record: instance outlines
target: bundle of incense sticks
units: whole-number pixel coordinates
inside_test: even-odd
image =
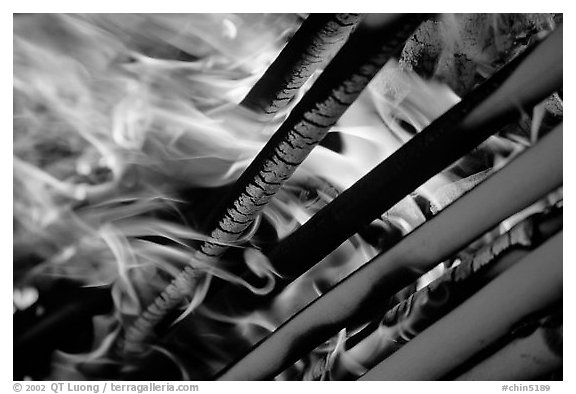
[[[432,282],[386,312],[376,327],[369,326],[348,340],[352,344],[330,363],[326,362],[327,370],[331,370],[329,379],[340,380],[356,378],[400,348],[406,343],[457,306],[502,272],[528,255],[529,251],[539,245],[562,228],[562,208],[552,208],[546,212],[529,217],[473,254]],[[347,365],[353,365],[354,369],[350,370]],[[365,337],[357,340],[356,336]],[[323,375],[316,378],[327,378]],[[369,333],[362,332],[369,329]]]
[[[562,232],[529,254],[517,264],[504,272],[444,318],[435,323],[399,350],[365,374],[360,380],[435,380],[440,379],[507,334],[516,324],[527,316],[558,303],[562,296]]]

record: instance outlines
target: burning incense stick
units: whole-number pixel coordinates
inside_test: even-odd
[[[273,249],[268,256],[276,268],[287,277],[296,277],[319,261],[362,227],[375,219],[428,179],[472,149],[499,128],[520,115],[519,108],[530,111],[533,106],[561,87],[562,79],[562,27],[561,26],[522,60],[518,58],[510,63],[477,90],[469,102],[465,99],[416,136],[354,185],[345,191],[341,195]]]
[[[235,363],[224,370],[218,377],[222,380],[258,380],[272,378],[308,352],[343,328],[355,322],[368,320],[373,312],[373,304],[379,300],[386,299],[441,261],[454,253],[504,219],[536,201],[544,195],[562,184],[562,157],[557,153],[562,151],[562,128],[559,127],[533,147],[429,221],[411,233],[390,250],[372,260],[297,314]],[[511,200],[510,195],[517,196]]]
[[[357,26],[360,21],[360,14],[310,14],[276,59],[250,91],[240,104],[252,110],[273,116],[287,106],[310,76],[318,69],[329,62],[336,53],[340,49]]]
[[[355,32],[281,126],[236,183],[228,198],[214,216],[211,236],[215,242],[205,242],[200,246],[199,259],[216,262],[229,245],[239,241],[263,208],[319,142],[391,56],[397,53],[405,41],[423,19],[421,14],[387,15],[372,16]],[[125,347],[130,352],[142,351],[142,342],[150,337],[152,328],[158,324],[168,312],[181,303],[186,295],[200,283],[206,284],[206,275],[188,266],[160,295],[136,322],[127,330]]]
[[[291,100],[290,88],[305,80],[315,61],[304,52],[293,56],[304,63],[292,65],[281,54],[285,79],[278,79],[279,88],[269,85],[272,108],[254,109],[271,112],[269,117],[238,105],[256,80],[304,18],[294,15],[199,14],[193,15],[47,15],[15,16],[14,137],[15,174],[14,217],[14,321],[23,320],[14,341],[25,352],[15,359],[15,376],[37,379],[205,379],[213,376],[248,348],[381,251],[395,246],[401,239],[496,170],[516,154],[547,133],[561,120],[561,101],[559,118],[542,121],[543,109],[513,124],[424,184],[347,241],[290,286],[269,307],[245,314],[233,308],[246,300],[229,298],[230,309],[219,308],[215,291],[236,286],[261,295],[273,287],[277,273],[264,254],[401,145],[460,100],[443,82],[398,69],[394,59],[350,108],[322,142],[260,212],[262,200],[235,203],[245,192],[254,197],[254,182],[235,188],[233,183],[265,144],[272,127],[278,128],[321,73],[316,72]],[[298,115],[309,121],[306,130],[316,139],[344,104],[329,100],[331,96],[351,98],[380,59],[347,79],[333,70],[333,81],[317,86],[340,86],[342,91],[316,95],[325,106],[304,108],[292,115],[292,126],[299,124]],[[313,375],[316,360],[328,352],[334,355],[345,346],[346,330],[360,325],[354,321],[277,377],[290,378]],[[251,223],[243,230],[232,223],[223,230],[238,231],[238,237],[209,237],[230,208],[239,209]],[[360,324],[370,319],[378,322],[384,311],[413,292],[411,284],[391,299],[374,299]],[[289,160],[308,139],[278,139],[269,151]],[[268,185],[260,183],[264,193],[272,193],[291,163],[276,161]],[[342,41],[323,40],[332,32],[318,31],[317,49],[330,55]],[[99,289],[93,300],[66,302],[81,287]],[[364,28],[373,31],[381,18],[389,21],[397,16],[367,16]],[[344,73],[360,60],[342,58],[332,68]],[[227,252],[221,259],[197,251],[204,241],[205,251]],[[464,250],[473,251],[490,237],[482,237]],[[358,43],[370,48],[375,41],[367,35]],[[82,309],[82,317],[74,318],[69,306]],[[514,54],[529,41],[513,42]],[[380,311],[368,317],[368,310],[384,304]],[[504,228],[515,220],[516,214],[497,227]],[[479,70],[473,81],[487,76]],[[443,291],[435,301],[445,301]],[[81,324],[65,324],[71,318]],[[368,283],[368,292],[378,286]],[[62,282],[66,289],[55,291]]]
[[[210,235],[220,243],[205,242],[200,249],[205,256],[218,258],[227,248],[223,244],[236,242],[251,225],[258,214],[312,150],[326,135],[329,130],[358,96],[384,64],[393,56],[422,20],[423,15],[385,15],[378,20],[362,24],[328,66],[312,87],[291,112],[288,117],[242,175],[220,209],[215,210],[213,224],[207,227],[214,229]]]
[[[222,299],[244,299],[249,308],[256,308],[278,293],[288,283],[305,272],[365,225],[376,219],[424,182],[482,142],[501,127],[520,116],[519,106],[528,111],[536,104],[561,86],[562,76],[562,31],[561,27],[542,43],[510,63],[408,142],[351,187],[345,191],[293,233],[284,239],[266,255],[281,275],[274,290],[265,297],[256,297],[243,289],[230,288],[217,296]]]
[[[437,380],[507,333],[514,324],[526,316],[551,305],[562,297],[562,234],[558,234],[524,259],[518,264],[506,271],[447,316],[430,327],[376,367],[363,376],[360,380]],[[435,355],[430,358],[425,355]]]

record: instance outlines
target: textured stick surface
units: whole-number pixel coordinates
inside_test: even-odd
[[[129,354],[134,354],[139,353],[145,350],[144,343],[152,338],[154,328],[161,322],[167,313],[179,305],[189,293],[189,289],[196,287],[201,280],[208,280],[205,275],[191,267],[186,267],[175,280],[171,282],[155,300],[147,308],[132,325],[128,327],[124,335],[122,346],[123,351]]]
[[[553,304],[562,298],[562,232],[531,253],[519,263],[505,272],[444,318],[437,322],[361,378],[363,380],[436,380],[441,378],[477,353],[507,334],[518,321]]]
[[[295,96],[298,91],[313,73],[327,63],[344,44],[360,21],[360,14],[310,14],[279,55],[253,87],[241,103],[241,105],[257,112],[272,116],[286,107]]]
[[[370,319],[374,312],[373,307],[374,303],[389,297],[446,258],[456,252],[501,221],[536,201],[544,195],[562,184],[562,157],[557,153],[562,151],[562,128],[560,127],[484,182],[449,206],[436,216],[412,232],[389,251],[376,257],[298,313],[233,364],[220,373],[219,380],[255,380],[270,379],[346,326]],[[511,199],[513,194],[518,198]]]
[[[281,273],[293,277],[300,275],[323,258],[362,227],[375,219],[431,177],[471,150],[508,122],[520,116],[519,107],[529,112],[533,106],[562,86],[562,29],[560,28],[528,54],[515,59],[458,104],[434,122],[319,212],[301,227],[268,253],[270,260]]]
[[[520,116],[519,107],[529,112],[534,105],[562,85],[562,32],[560,28],[538,46],[520,56],[499,71],[455,106],[431,124],[320,211],[300,228],[283,240],[267,254],[274,267],[282,275],[273,291],[265,297],[255,296],[240,288],[228,288],[213,296],[222,302],[231,299],[237,300],[242,297],[247,308],[256,308],[281,290],[288,283],[309,269],[362,227],[377,218],[430,178],[479,144],[504,125]]]
[[[223,243],[236,242],[253,222],[255,218],[282,185],[294,172],[298,166],[320,142],[336,122],[390,57],[398,52],[402,45],[424,17],[417,15],[384,15],[376,27],[369,26],[362,24],[328,66],[312,87],[291,112],[289,116],[238,180],[221,210],[217,210],[214,216],[217,221],[209,228],[214,228],[210,236]],[[200,247],[201,253],[211,257],[219,257],[226,249],[225,245],[207,242]]]
[[[322,140],[332,126],[352,103],[390,57],[398,52],[403,44],[424,17],[420,14],[396,15],[385,14],[374,23],[361,25],[276,132],[236,183],[222,209],[216,210],[211,236],[217,242],[203,242],[198,252],[199,259],[216,262],[226,250],[228,244],[238,242],[262,209],[318,143]],[[194,274],[189,267],[166,288],[137,321],[128,329],[127,348],[141,349],[140,343],[151,336],[151,330],[160,322],[164,315],[183,301],[184,297],[192,291],[198,280],[205,280],[205,274]]]

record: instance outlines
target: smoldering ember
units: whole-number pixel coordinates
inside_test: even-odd
[[[451,380],[552,381],[563,380],[562,250],[563,240],[563,14],[14,14],[13,60],[13,284],[14,380],[82,381],[315,380]],[[69,391],[89,390],[90,384],[73,383]]]

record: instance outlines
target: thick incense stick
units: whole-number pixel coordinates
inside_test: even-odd
[[[458,104],[431,124],[315,215],[300,228],[283,240],[266,255],[281,275],[274,290],[265,297],[255,296],[244,289],[229,287],[213,297],[216,301],[241,300],[245,308],[254,309],[282,290],[284,286],[309,269],[356,232],[380,216],[431,177],[471,150],[500,128],[521,115],[521,107],[528,113],[534,105],[562,86],[562,31],[561,27],[542,43],[507,65],[481,86],[473,91]],[[258,277],[250,277],[257,284]]]
[[[519,107],[529,112],[533,106],[562,86],[562,28],[560,27],[530,53],[522,62],[517,58],[505,67],[477,90],[473,100],[464,100],[434,122],[328,205],[282,242],[267,255],[273,264],[285,276],[293,277],[300,275],[327,255],[363,226],[370,223],[427,180],[471,150],[499,128],[520,115]],[[463,118],[462,113],[469,114]]]
[[[336,53],[344,44],[360,21],[360,14],[311,14],[303,23],[278,56],[250,91],[241,103],[241,105],[257,112],[272,116],[287,106],[310,76],[318,69],[329,62]]]
[[[324,137],[332,126],[353,102],[385,63],[400,50],[402,45],[425,16],[418,14],[384,14],[373,15],[363,22],[305,95],[236,183],[229,196],[215,213],[213,223],[208,227],[213,229],[211,236],[215,242],[205,242],[200,246],[198,258],[216,262],[226,250],[228,245],[239,241],[263,208],[311,151]],[[143,341],[150,337],[153,328],[201,282],[206,280],[206,275],[188,267],[163,291],[143,314],[127,331],[125,337],[125,349],[129,352],[141,352]]]
[[[363,376],[360,380],[438,380],[476,354],[508,333],[518,321],[531,314],[550,306],[562,298],[562,232],[530,254],[519,263],[506,271],[455,310],[419,335],[395,353]]]
[[[200,249],[201,253],[210,257],[218,257],[227,249],[224,244],[236,242],[252,224],[255,218],[288,178],[292,175],[298,166],[320,142],[331,128],[385,63],[393,56],[422,20],[424,16],[417,14],[411,15],[385,15],[362,23],[311,88],[291,112],[288,117],[242,175],[220,209],[215,210],[211,236],[220,243],[205,242]]]
[[[559,127],[494,175],[415,230],[387,252],[369,262],[305,308],[257,345],[248,353],[220,373],[219,380],[259,380],[272,378],[307,353],[345,327],[358,322],[369,320],[374,312],[373,307],[374,303],[391,296],[442,260],[453,254],[501,221],[536,201],[544,195],[562,184],[562,129]]]

